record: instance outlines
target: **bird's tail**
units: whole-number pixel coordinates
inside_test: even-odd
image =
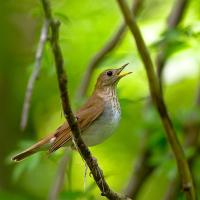
[[[13,157],[12,160],[17,162],[22,160],[27,157],[39,151],[47,149],[49,147],[52,136],[51,137],[47,137],[41,140],[27,149]]]

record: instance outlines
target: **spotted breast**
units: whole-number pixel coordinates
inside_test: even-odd
[[[110,137],[118,125],[120,120],[121,114],[120,105],[118,101],[117,95],[115,90],[110,90],[106,92],[107,94],[103,96],[104,102],[104,110],[100,117],[94,121],[92,125],[87,129],[83,132],[82,137],[85,143],[89,146],[94,146],[100,143],[101,143],[109,137]]]

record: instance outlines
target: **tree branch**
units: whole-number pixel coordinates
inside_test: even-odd
[[[134,38],[140,55],[146,70],[151,96],[154,103],[157,109],[164,127],[168,141],[171,146],[173,152],[176,159],[177,165],[181,180],[183,189],[188,200],[194,200],[196,199],[195,195],[195,191],[191,174],[184,152],[180,143],[179,142],[171,120],[169,116],[168,112],[161,94],[158,80],[156,76],[151,58],[144,41],[140,31],[134,17],[131,13],[129,9],[125,0],[117,0],[118,3],[123,15],[126,22],[129,27],[132,34]]]
[[[189,156],[188,162],[190,166],[191,167],[192,167],[194,162],[199,158],[199,146],[200,146],[199,142],[200,134],[199,136],[200,127],[200,123],[199,119],[195,117],[195,118],[192,117],[184,123],[183,127],[183,131],[185,134],[185,145],[188,149],[190,147],[194,148],[194,152],[192,156],[190,158]],[[168,188],[163,199],[164,200],[176,200],[178,195],[179,191],[180,182],[179,177],[176,176],[175,178],[171,180],[168,186]],[[200,82],[197,88],[197,93],[195,103],[198,110],[199,110],[200,106],[200,100],[199,102],[200,96]],[[196,116],[196,113],[193,114]]]
[[[70,156],[70,153],[72,152],[68,152],[66,148],[64,155],[60,161],[56,175],[55,180],[53,182],[53,186],[52,186],[49,194],[49,198],[47,199],[52,200],[57,200],[62,187],[64,183],[65,175],[66,170],[68,162],[69,162],[71,154]]]
[[[89,63],[82,80],[79,88],[77,92],[77,98],[79,99],[84,96],[85,96],[86,93],[94,71],[105,58],[110,52],[114,50],[123,38],[125,34],[126,29],[126,25],[127,24],[123,23],[119,26],[118,30],[115,31],[113,35],[108,41],[92,58]],[[142,5],[143,0],[133,0],[132,12],[137,16]]]
[[[119,27],[118,29],[110,39],[100,51],[96,53],[92,59],[91,60],[85,73],[79,88],[78,87],[77,94],[77,98],[80,99],[83,95],[84,97],[87,90],[89,84],[93,73],[96,67],[103,61],[107,54],[108,54],[119,44],[123,37],[126,31],[126,27],[125,23],[122,23]],[[132,8],[132,12],[136,15],[137,15],[139,11],[143,0],[134,0],[134,2]],[[64,171],[60,171],[60,173],[64,173]]]
[[[55,62],[58,81],[59,87],[60,92],[62,101],[62,105],[65,117],[71,129],[72,133],[73,142],[74,142],[77,149],[83,158],[86,162],[90,170],[97,185],[101,191],[101,195],[107,197],[108,199],[115,200],[120,199],[118,200],[124,199],[128,200],[129,198],[125,197],[124,195],[118,194],[112,191],[107,183],[105,179],[102,171],[99,167],[97,163],[96,159],[93,158],[91,153],[88,148],[84,143],[81,137],[79,128],[75,117],[72,111],[70,104],[68,92],[67,87],[67,78],[66,74],[64,70],[64,62],[61,50],[59,43],[59,24],[53,18],[51,12],[50,4],[48,0],[42,0],[42,3],[46,19],[50,20],[50,24],[52,35],[51,44]]]
[[[182,20],[183,16],[185,12],[184,12],[188,4],[189,0],[179,0],[175,1],[173,9],[172,8],[170,15],[169,13],[168,22],[168,28],[171,29],[175,28]]]
[[[175,28],[178,26],[182,19],[188,4],[189,0],[176,0],[172,9],[169,15],[167,23],[168,28],[166,29],[170,30]],[[159,83],[162,92],[162,88],[161,85],[163,81],[162,82],[162,77],[164,66],[166,63],[166,58],[165,53],[166,45],[168,44],[163,43],[165,44],[160,45],[159,49],[159,53],[157,54],[156,61],[157,71]]]
[[[152,156],[152,149],[151,149],[145,144],[144,143],[143,148],[143,149],[138,157],[138,161],[135,163],[138,163],[136,167],[133,167],[133,169],[131,177],[126,189],[125,190],[125,194],[127,194],[127,196],[136,198],[144,182],[152,173],[158,166],[155,166],[149,165],[148,159]],[[189,0],[176,0],[169,14],[168,19],[166,30],[167,31],[173,28],[176,28],[181,21],[186,10],[186,5],[188,1]],[[159,83],[161,91],[162,91],[163,86],[162,85],[163,81],[162,76],[163,70],[166,65],[167,58],[164,55],[165,50],[166,48],[166,44],[161,44],[163,45],[158,48],[160,49],[157,54],[156,60],[156,64]],[[176,186],[176,190],[174,189],[175,181],[170,185],[168,193],[173,192],[174,192],[180,188]],[[171,197],[167,192],[166,197],[167,198],[171,199],[169,198]],[[152,104],[148,102],[148,106],[152,106]]]
[[[20,126],[23,131],[26,127],[28,119],[29,112],[31,101],[34,85],[39,75],[41,67],[41,62],[43,54],[44,47],[46,42],[48,38],[48,34],[49,22],[46,20],[45,20],[42,28],[38,45],[36,52],[35,59],[35,66],[33,71],[29,79],[25,95],[25,97],[22,111],[21,120]]]
[[[152,165],[150,165],[148,161],[152,156],[152,151],[148,148],[147,147],[146,140],[144,145],[143,143],[143,148],[140,155],[139,156],[137,162],[136,162],[137,164],[133,166],[132,175],[131,173],[130,179],[123,193],[130,197],[136,199],[143,184],[146,180],[152,173],[156,168],[158,166]]]
[[[163,200],[176,200],[177,198],[177,196],[180,190],[180,181],[177,175],[176,175],[174,179],[171,180],[169,184],[166,192],[164,196]]]
[[[185,142],[186,149],[187,148],[191,147],[194,148],[194,152],[192,156],[188,159],[189,166],[192,167],[194,162],[199,158],[199,139],[200,123],[195,121],[192,121],[188,124],[184,124],[184,131],[186,135]],[[171,180],[170,181],[167,190],[164,196],[163,200],[176,200],[180,191],[180,181],[178,176],[177,175]]]

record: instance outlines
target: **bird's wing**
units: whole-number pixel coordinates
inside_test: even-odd
[[[76,114],[78,124],[81,131],[81,133],[89,127],[103,112],[104,108],[104,103],[101,97],[91,97],[86,103]],[[62,146],[71,139],[71,130],[67,122],[66,122],[58,128],[54,134],[55,139],[52,144],[49,150],[50,153],[55,151]]]

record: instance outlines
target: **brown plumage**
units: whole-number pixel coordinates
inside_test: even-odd
[[[94,120],[100,116],[103,111],[104,108],[103,99],[95,95],[93,95],[86,103],[76,114],[77,119],[79,127],[82,133],[89,127]],[[54,133],[54,137],[56,137],[55,141],[54,141],[49,150],[49,152],[52,152],[56,150],[65,144],[67,141],[71,140],[71,135],[69,126],[67,122],[64,123],[64,124],[57,129],[55,135]],[[94,106],[97,105],[99,106]]]
[[[116,92],[116,86],[118,82],[121,78],[129,73],[120,74],[127,64],[118,69],[113,69],[107,70],[101,73],[97,80],[96,86],[92,95],[84,105],[78,111],[75,115],[77,118],[78,124],[81,131],[83,139],[89,147],[100,143],[110,136],[110,134],[117,125],[120,118],[120,108],[117,97]],[[67,122],[66,122],[58,128],[52,135],[48,136],[21,153],[13,157],[12,160],[19,161],[39,151],[44,150],[48,150],[49,154],[64,146],[68,146],[72,145],[70,128]]]

